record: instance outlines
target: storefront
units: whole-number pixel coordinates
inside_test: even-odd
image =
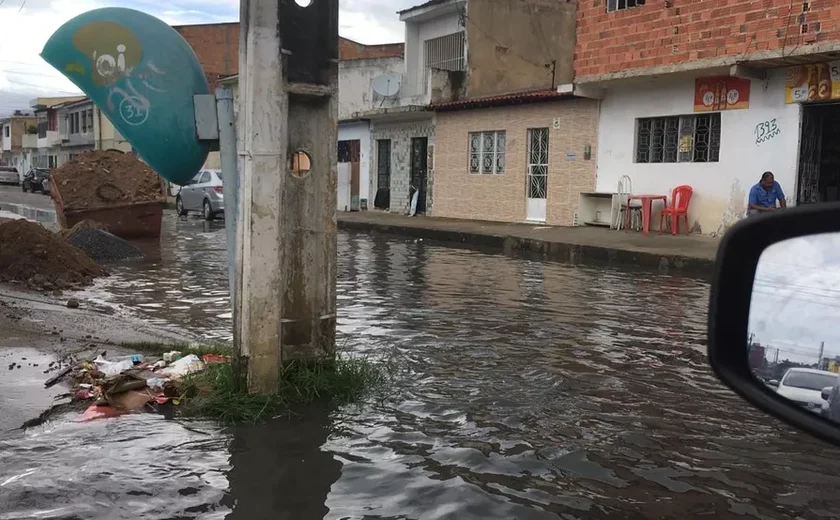
[[[633,193],[670,195],[675,186],[688,185],[694,189],[689,208],[689,226],[694,233],[718,234],[746,215],[748,192],[764,171],[772,171],[784,190],[789,203],[796,202],[799,147],[800,105],[786,102],[786,69],[770,69],[766,79],[756,79],[714,76],[678,77],[667,76],[623,84],[607,85],[600,111],[597,192],[615,192],[621,176],[630,176]],[[654,228],[658,227],[661,205],[655,205],[653,218]]]
[[[801,104],[802,115],[796,197],[797,203],[831,202],[840,200],[840,62],[832,62],[787,68],[785,100],[787,104]]]

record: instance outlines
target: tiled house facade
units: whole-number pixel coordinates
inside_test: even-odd
[[[429,156],[429,150],[434,150],[435,136],[435,124],[431,117],[418,121],[374,122],[371,126],[371,155],[374,159],[371,180],[370,193],[376,193],[380,186],[380,179],[385,177],[378,175],[386,166],[379,161],[389,161],[390,168],[387,186],[390,191],[390,212],[407,213],[410,203],[411,168],[412,162],[412,139],[426,139],[427,146],[425,149],[427,165],[426,184],[426,214],[434,214],[433,203],[434,165]],[[390,158],[386,159],[379,154],[381,146],[388,146],[390,150]]]
[[[545,223],[549,225],[573,226],[580,193],[594,191],[596,176],[596,162],[593,156],[598,134],[598,100],[559,97],[556,101],[514,106],[502,106],[438,112],[436,126],[438,145],[435,154],[435,216],[481,220],[519,222],[527,220],[527,201],[530,182],[539,182],[539,187],[545,189]],[[470,164],[472,156],[471,135],[485,132],[504,133],[504,145],[496,151],[503,154],[503,170],[484,171],[482,163],[477,168]],[[540,162],[529,159],[530,139],[538,131],[547,138],[546,179],[529,179],[529,163]]]

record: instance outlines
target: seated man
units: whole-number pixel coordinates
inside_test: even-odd
[[[786,203],[785,196],[779,183],[774,180],[774,176],[772,172],[767,171],[762,174],[760,182],[753,186],[749,193],[748,210],[747,215],[754,215],[776,210],[776,203],[778,200],[780,208],[786,208]]]

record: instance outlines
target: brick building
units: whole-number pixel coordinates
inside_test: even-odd
[[[216,87],[220,79],[226,77],[238,74],[239,42],[239,22],[229,22],[227,23],[202,24],[174,26],[196,53],[212,89]],[[376,45],[365,45],[346,38],[340,37],[339,42],[339,54],[341,60],[351,60],[403,56],[403,43]]]
[[[840,61],[840,25],[840,3],[828,0],[578,0],[574,90],[601,99],[597,158],[598,164],[597,191],[612,192],[623,174],[631,178],[634,192],[669,194],[676,185],[687,184],[695,188],[689,211],[690,227],[704,234],[721,232],[745,214],[749,189],[764,171],[773,171],[784,189],[790,204],[840,199],[840,109]]]

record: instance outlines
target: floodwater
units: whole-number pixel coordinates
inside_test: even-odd
[[[339,337],[344,350],[389,358],[397,368],[394,388],[363,406],[312,409],[293,419],[280,419],[263,426],[226,429],[205,421],[186,422],[142,414],[80,425],[70,417],[33,429],[0,435],[0,519],[37,518],[445,519],[740,518],[834,518],[840,510],[838,452],[753,410],[720,385],[707,368],[704,355],[707,284],[693,279],[639,272],[548,263],[406,239],[342,232],[339,237]],[[182,328],[210,339],[228,339],[231,322],[225,266],[223,224],[167,218],[161,251],[148,262],[121,267],[86,294],[102,306]]]

